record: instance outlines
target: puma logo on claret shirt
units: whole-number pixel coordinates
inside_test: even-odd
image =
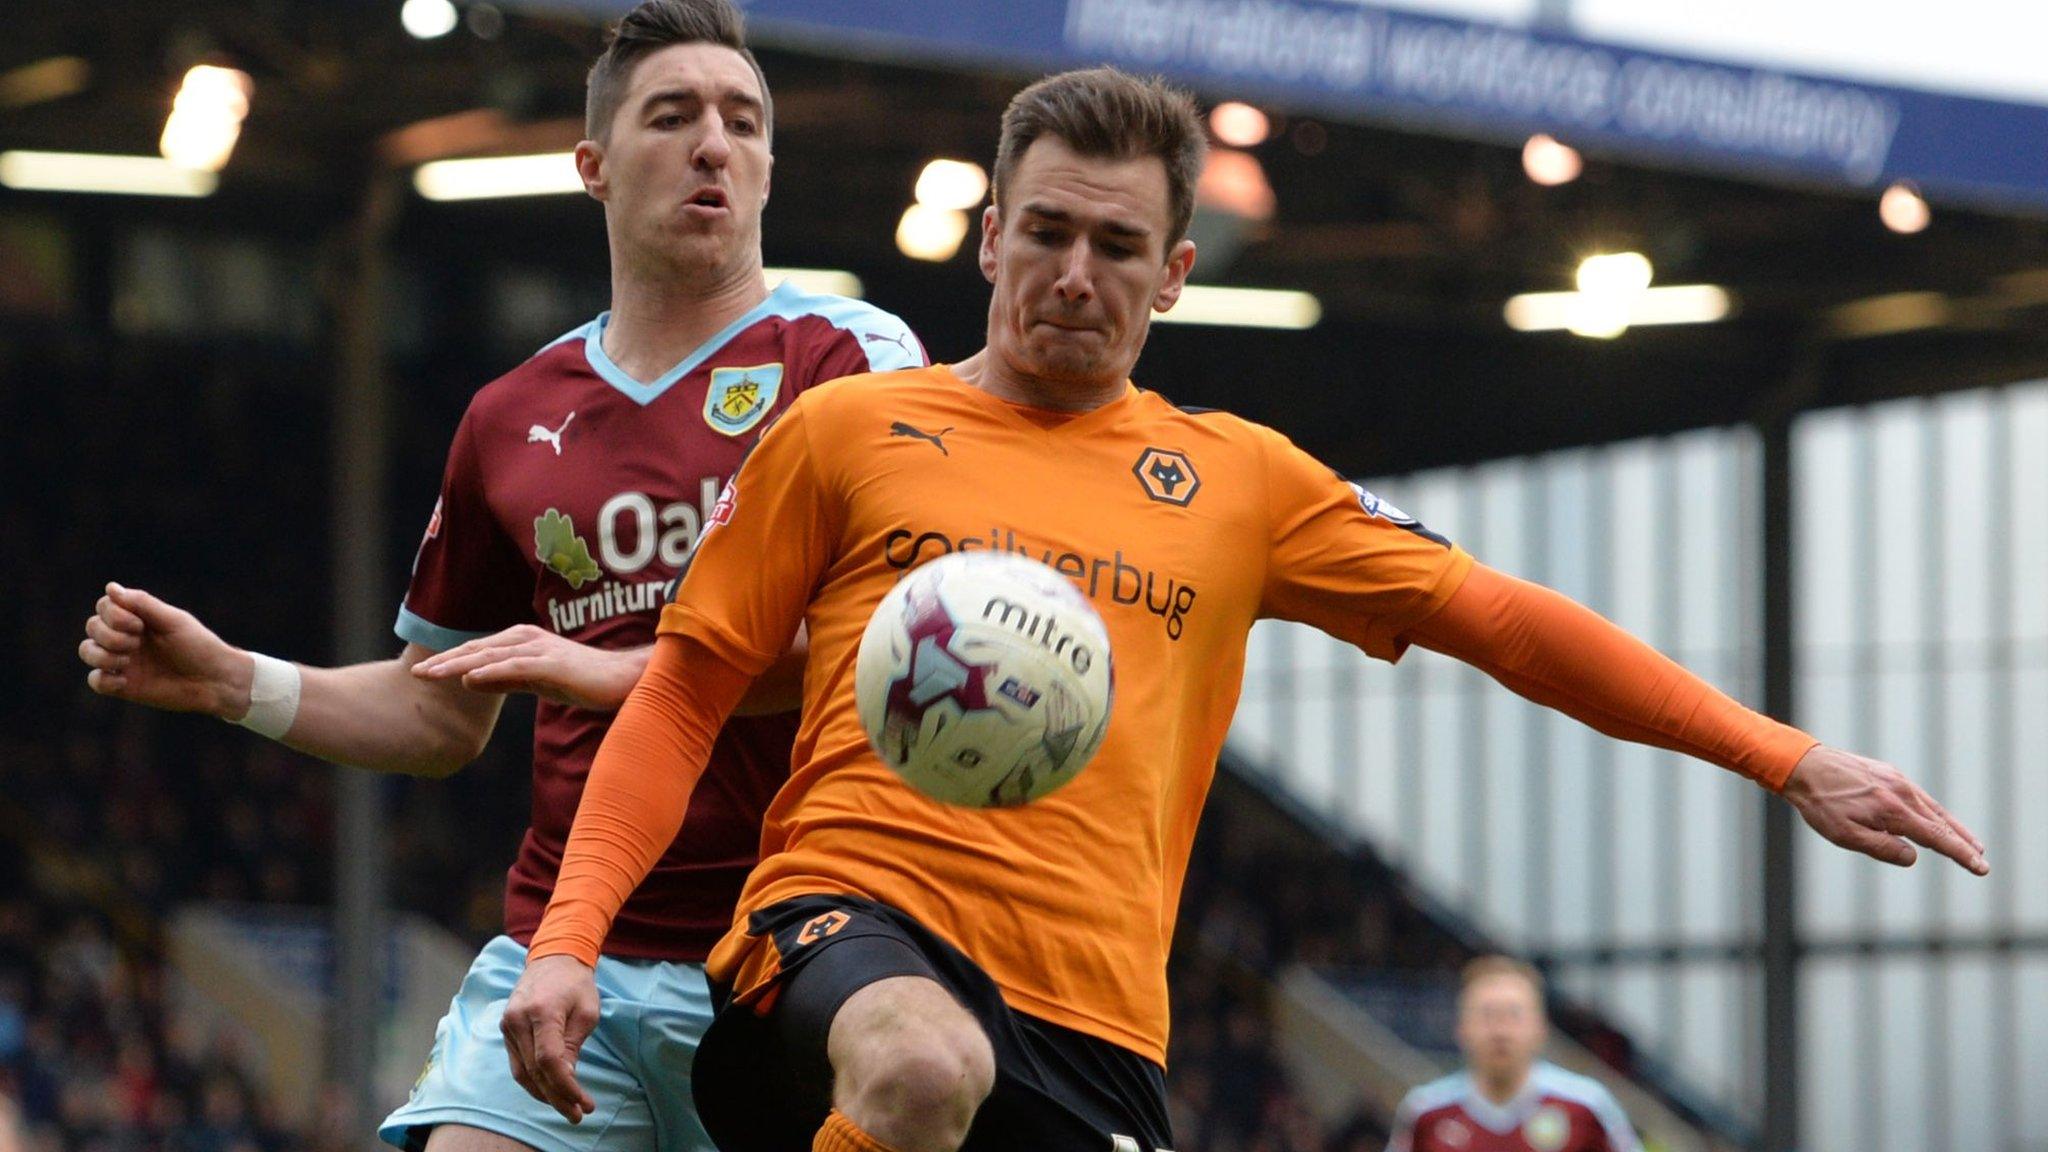
[[[527,443],[537,443],[544,442],[549,444],[557,456],[561,455],[562,449],[561,437],[574,417],[576,411],[572,410],[557,429],[550,430],[536,423],[530,426],[527,435]]]

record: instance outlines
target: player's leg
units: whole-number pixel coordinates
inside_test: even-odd
[[[598,1024],[579,1055],[577,1078],[598,1102],[598,1111],[574,1125],[521,1088],[514,1079],[498,1021],[525,962],[525,949],[509,938],[499,936],[479,954],[438,1027],[432,1053],[408,1101],[380,1124],[379,1135],[386,1143],[407,1150],[512,1152],[520,1147],[543,1152],[583,1152],[599,1146],[624,1152],[701,1152],[705,1143],[659,1146],[653,1107],[641,1079],[642,1004],[633,997],[641,981],[636,963],[601,959],[597,975],[605,1001]],[[445,1145],[471,1139],[465,1129],[506,1143]]]
[[[735,991],[704,1038],[690,1077],[699,1114],[722,1152],[875,1152],[880,1149],[910,1152],[957,1149],[993,1077],[988,1037],[903,925],[880,906],[858,898],[820,895],[793,898],[752,914],[749,925],[772,969]]]
[[[610,979],[600,985],[604,993],[637,1001],[639,1042],[631,1057],[652,1112],[657,1152],[717,1152],[698,1115],[693,1100],[693,1081],[697,1051],[715,1014],[710,989],[701,964],[676,962],[607,960]]]
[[[993,1048],[979,1023],[947,990],[931,978],[898,975],[862,987],[846,1000],[831,1021],[827,1049],[833,1075],[832,1107],[856,1129],[896,1152],[955,1152],[965,1140],[976,1110],[993,1087],[995,1072]]]
[[[884,905],[849,896],[805,896],[753,912],[748,926],[773,964],[751,973],[705,1036],[690,1078],[704,1123],[725,1152],[1029,1152],[1171,1147],[1162,1070],[1132,1052],[1019,1015],[1007,1006],[994,982],[969,958],[908,916]]]
[[[433,1128],[426,1142],[424,1152],[535,1152],[531,1146],[493,1132],[457,1124],[443,1124]]]

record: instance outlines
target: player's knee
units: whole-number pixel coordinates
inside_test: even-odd
[[[953,1149],[964,1140],[975,1113],[993,1087],[995,1071],[992,1047],[977,1021],[956,1005],[947,1005],[952,1011],[918,1021],[916,1026],[886,1027],[871,1033],[859,1047],[858,1059],[839,1076],[841,1106],[862,1128],[885,1143],[904,1149]]]
[[[994,1056],[990,1042],[977,1022],[963,1012],[959,1024],[924,1037],[914,1051],[906,1055],[902,1065],[908,1070],[904,1081],[916,1080],[913,1090],[943,1094],[943,1098],[961,1101],[970,1117],[992,1091],[995,1073]]]
[[[931,1036],[889,1045],[866,1080],[862,1111],[872,1116],[875,1134],[891,1133],[906,1146],[955,1147],[964,1139],[974,1114],[993,1084],[993,1062],[986,1040],[976,1031],[971,1037]]]

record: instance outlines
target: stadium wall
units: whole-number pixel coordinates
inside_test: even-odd
[[[1803,833],[1799,851],[1804,1145],[1821,1149],[2034,1148],[2021,1134],[2048,1130],[2048,1101],[2022,1087],[2048,1081],[2048,886],[2048,843],[2020,832],[2048,821],[2038,766],[2048,753],[2048,517],[2048,457],[2028,447],[2048,441],[2048,382],[1804,415],[1794,429],[1799,722],[1820,738],[1897,762],[1986,838],[1996,871],[1986,882],[1929,861],[1903,872],[1847,855]],[[1671,753],[1616,743],[1514,697],[1471,669],[1421,651],[1391,670],[1310,629],[1268,622],[1255,631],[1234,742],[1249,755],[1286,768],[1285,786],[1375,842],[1450,905],[1548,967],[1565,992],[1602,1008],[1653,1056],[1752,1121],[1761,1110],[1761,815],[1766,799],[1751,786]],[[1748,429],[1725,429],[1366,482],[1374,491],[1494,565],[1577,596],[1747,702],[1757,701],[1760,669],[1760,444]]]

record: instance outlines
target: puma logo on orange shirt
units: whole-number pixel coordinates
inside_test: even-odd
[[[891,435],[895,437],[903,437],[920,439],[929,442],[939,449],[943,455],[951,456],[942,440],[943,436],[954,430],[949,426],[936,433],[925,432],[899,420],[891,425]]]

